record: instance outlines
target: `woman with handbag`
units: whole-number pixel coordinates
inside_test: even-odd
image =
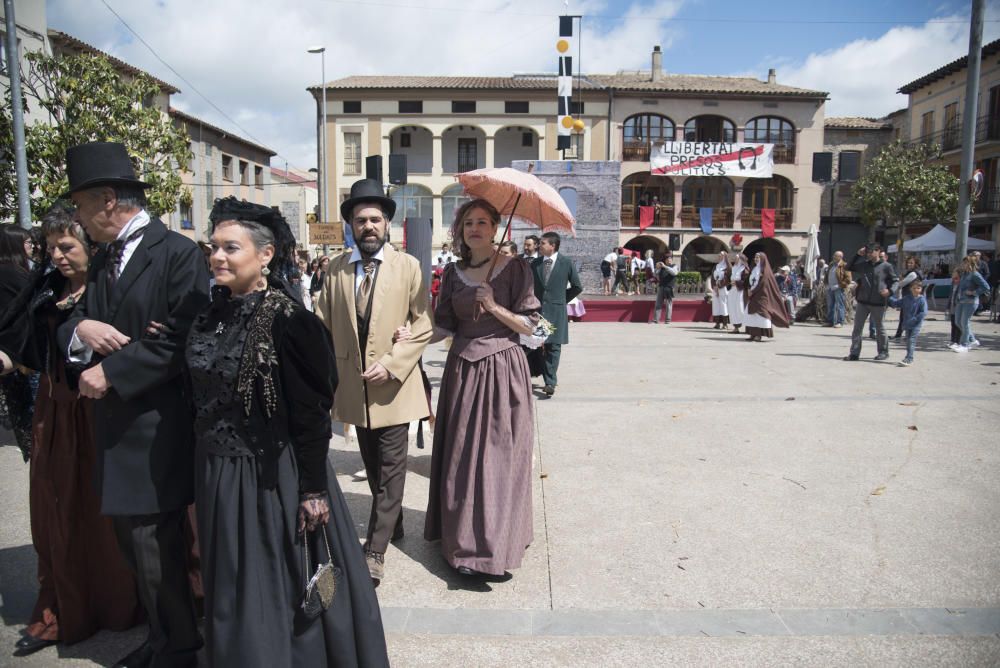
[[[26,629],[15,645],[14,656],[26,656],[56,643],[71,644],[82,641],[102,629],[124,631],[137,623],[141,616],[134,579],[120,551],[110,519],[100,514],[100,498],[93,484],[98,455],[93,438],[92,401],[79,395],[77,380],[78,370],[67,365],[56,341],[55,330],[66,321],[85,290],[90,251],[86,236],[70,210],[58,205],[43,216],[41,228],[48,250],[31,273],[30,281],[0,320],[0,376],[9,373],[14,363],[39,371],[39,390],[35,399],[29,481],[29,512],[33,547],[37,555],[38,595]],[[50,258],[55,270],[46,272]]]
[[[229,198],[217,201],[210,217],[213,226],[211,264],[216,283],[211,304],[193,321],[185,353],[195,417],[196,461],[195,493],[205,592],[206,656],[214,666],[388,666],[378,603],[351,516],[326,456],[331,433],[330,411],[337,381],[330,339],[320,320],[304,308],[285,277],[291,268],[294,239],[285,220],[274,209]],[[154,322],[150,333],[165,333],[170,329]]]

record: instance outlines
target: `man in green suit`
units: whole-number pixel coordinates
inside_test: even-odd
[[[544,345],[544,391],[546,395],[553,396],[557,383],[557,373],[562,345],[568,343],[568,328],[567,303],[582,292],[582,286],[574,264],[568,257],[559,254],[560,238],[556,232],[545,232],[539,241],[539,257],[532,261],[536,296],[542,304],[542,315],[555,326],[555,330]]]

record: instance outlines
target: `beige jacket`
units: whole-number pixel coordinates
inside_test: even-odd
[[[385,244],[384,259],[378,271],[373,297],[365,369],[380,362],[393,377],[379,386],[368,384],[369,428],[378,428],[412,422],[428,416],[429,408],[421,376],[416,367],[432,334],[432,325],[419,264],[415,258],[398,252]],[[357,426],[366,427],[365,384],[361,379],[362,367],[356,316],[355,265],[350,262],[350,253],[346,252],[332,259],[314,311],[331,332],[339,381],[333,408],[333,419]],[[412,334],[411,340],[392,344],[393,332],[402,325],[408,325]]]

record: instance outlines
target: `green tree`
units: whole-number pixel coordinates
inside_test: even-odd
[[[47,114],[51,122],[36,120],[26,127],[25,134],[32,212],[36,219],[53,204],[68,187],[65,169],[66,148],[91,141],[113,141],[125,144],[140,177],[152,186],[147,192],[148,210],[157,216],[175,209],[182,187],[179,170],[187,171],[191,156],[187,131],[175,127],[167,115],[152,104],[161,87],[146,75],[124,76],[103,56],[87,54],[55,57],[35,51],[27,55],[28,71],[22,74],[25,107],[31,99]],[[0,219],[10,219],[16,215],[16,182],[13,159],[0,155]],[[14,146],[8,93],[6,102],[0,111],[0,134],[6,146]]]
[[[938,147],[922,144],[908,146],[897,141],[885,147],[873,160],[865,165],[864,173],[852,187],[852,199],[866,224],[873,226],[878,219],[885,220],[886,226],[898,226],[898,264],[902,265],[907,224],[923,221],[942,221],[953,215],[957,206],[959,181],[944,165],[934,162],[941,156]]]

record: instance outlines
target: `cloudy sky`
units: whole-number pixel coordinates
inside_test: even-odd
[[[564,0],[299,0],[287,3],[270,0],[47,0],[48,27],[62,30],[176,85],[183,93],[172,98],[174,106],[270,147],[279,153],[271,165],[315,166],[314,104],[305,87],[320,83],[320,57],[306,53],[309,46],[326,45],[326,80],[357,74],[505,75],[514,72],[552,72],[555,66],[551,46],[557,31],[557,15],[565,12]],[[649,68],[650,48],[658,43],[664,48],[664,69],[677,73],[766,75],[769,67],[778,69],[778,82],[830,92],[826,116],[880,116],[907,105],[905,97],[894,93],[900,86],[967,53],[969,0],[841,0],[837,3],[784,0],[753,4],[744,0],[570,0],[569,12],[583,15],[582,58],[584,71],[602,73]],[[1000,37],[1000,6],[989,0],[984,41]]]

